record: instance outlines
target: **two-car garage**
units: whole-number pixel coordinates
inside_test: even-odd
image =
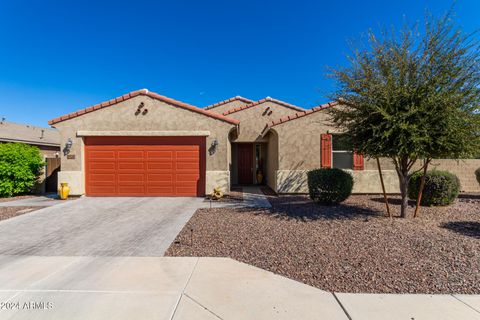
[[[205,194],[205,137],[85,137],[85,183],[87,196],[199,196]]]
[[[203,109],[142,89],[115,98],[50,120],[49,124],[59,130],[61,137],[62,153],[59,183],[68,183],[71,195],[103,196],[118,197],[157,196],[174,197],[202,197],[216,187],[227,193],[230,187],[230,134],[239,130],[239,121],[208,110]]]

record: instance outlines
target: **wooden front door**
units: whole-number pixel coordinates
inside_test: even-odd
[[[238,184],[253,184],[253,169],[254,165],[253,160],[253,144],[241,144],[243,143],[237,145],[237,153],[238,175]]]

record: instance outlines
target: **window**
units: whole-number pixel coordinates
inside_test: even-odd
[[[353,169],[353,152],[347,135],[336,134],[338,135],[332,135],[332,168],[349,169]]]

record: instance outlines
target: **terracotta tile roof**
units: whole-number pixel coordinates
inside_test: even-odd
[[[151,92],[146,89],[142,89],[140,90],[134,91],[108,101],[97,104],[59,117],[51,120],[48,123],[51,125],[66,120],[77,117],[90,112],[103,108],[111,106],[139,95],[144,95],[176,106],[214,118],[227,122],[238,125],[240,121],[233,119],[229,118],[211,111],[206,110],[163,96],[153,92]]]
[[[334,106],[338,105],[338,102],[330,102],[325,104],[324,104],[314,107],[311,109],[296,113],[291,115],[285,116],[276,120],[270,122],[266,124],[266,125],[262,132],[264,133],[265,132],[270,128],[274,126],[306,116],[326,109]]]
[[[279,100],[270,97],[266,97],[266,98],[260,100],[246,105],[229,110],[223,113],[224,116],[243,110],[256,106],[269,101],[276,103],[295,110],[298,111],[304,111],[305,109],[299,107]]]
[[[251,103],[255,102],[254,101],[240,96],[236,96],[234,97],[233,97],[223,101],[215,103],[205,107],[204,109],[207,110],[212,109],[219,106],[223,105],[230,102],[239,100],[248,104]]]

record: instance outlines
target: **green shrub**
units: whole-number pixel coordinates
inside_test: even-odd
[[[348,172],[335,168],[325,168],[321,169],[317,169],[307,172],[309,193],[311,199],[321,204],[329,205],[341,203],[351,195],[353,187],[353,177]]]
[[[448,205],[454,202],[459,193],[460,187],[460,183],[457,176],[447,171],[432,170],[432,171],[427,172],[425,179],[425,186],[422,194],[421,205],[430,206],[439,206]],[[409,185],[408,195],[411,200],[416,200],[418,195],[421,180],[423,173],[420,172],[413,175],[410,180]]]
[[[476,177],[477,181],[479,184],[480,186],[480,168],[478,168],[475,172]]]
[[[9,143],[1,144],[0,142],[0,197],[8,197],[18,194],[30,192],[34,186],[44,164],[42,157],[38,148],[33,146],[17,143]]]

